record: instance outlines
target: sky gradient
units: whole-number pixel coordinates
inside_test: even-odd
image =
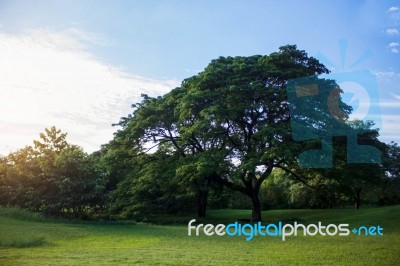
[[[206,67],[211,60],[220,56],[247,56],[257,54],[268,54],[287,44],[296,44],[299,48],[320,59],[335,73],[368,70],[376,77],[379,97],[367,100],[368,96],[361,92],[353,98],[359,107],[367,104],[378,104],[380,108],[379,116],[382,140],[388,142],[392,140],[400,142],[400,42],[400,1],[171,1],[0,1],[0,154],[4,154],[30,144],[45,127],[55,126],[69,133],[69,142],[83,146],[86,151],[91,152],[110,140],[115,129],[110,125],[131,112],[130,104],[140,101],[140,94],[145,93],[154,96],[161,95],[178,85],[183,79],[194,75]]]

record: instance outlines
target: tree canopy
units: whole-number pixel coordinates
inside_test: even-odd
[[[134,106],[135,110],[132,115],[121,119],[119,125],[123,128],[118,131],[114,140],[127,149],[134,149],[144,153],[152,149],[162,153],[166,156],[179,155],[180,162],[176,170],[177,175],[184,173],[189,183],[195,183],[200,193],[206,191],[209,184],[220,184],[249,196],[253,204],[253,221],[261,220],[261,208],[258,194],[263,181],[268,178],[275,167],[290,171],[298,166],[297,157],[299,152],[304,145],[293,140],[290,121],[291,117],[286,87],[289,80],[305,77],[314,78],[317,82],[329,84],[328,89],[337,86],[334,81],[317,78],[320,74],[329,73],[328,69],[317,60],[293,45],[280,47],[278,52],[263,56],[259,55],[247,57],[221,57],[212,61],[202,72],[183,81],[181,86],[161,97],[153,98],[144,95],[142,102]],[[335,98],[343,108],[344,121],[352,109],[346,106],[339,97]],[[319,110],[319,118],[335,116],[326,108]],[[317,107],[327,105],[320,97]]]

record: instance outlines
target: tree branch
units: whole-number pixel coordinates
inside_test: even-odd
[[[295,177],[295,179],[299,181],[308,187],[314,189],[318,189],[318,188],[308,184],[302,177],[291,170],[281,165],[275,165],[275,167],[277,167],[289,173],[294,177]]]
[[[249,194],[246,188],[238,185],[223,178],[219,175],[215,173],[210,176],[212,181],[214,181],[231,189],[245,194],[247,195]]]

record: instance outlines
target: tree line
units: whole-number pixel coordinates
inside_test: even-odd
[[[134,111],[115,125],[119,127],[111,141],[92,154],[85,153],[81,148],[66,141],[66,134],[54,127],[45,130],[34,144],[0,158],[0,204],[6,206],[17,206],[48,214],[75,217],[150,220],[162,213],[196,212],[199,217],[205,217],[207,208],[252,208],[252,221],[260,221],[262,209],[281,208],[326,208],[354,204],[358,209],[362,201],[380,205],[400,203],[400,178],[399,171],[400,149],[396,143],[385,144],[378,140],[379,133],[371,121],[349,121],[351,107],[345,104],[339,94],[335,99],[341,108],[340,118],[347,131],[358,135],[358,144],[374,146],[382,152],[381,161],[371,164],[347,164],[347,136],[335,136],[332,140],[332,168],[302,168],[298,158],[303,151],[321,147],[321,140],[295,141],[292,134],[293,118],[292,108],[296,108],[288,99],[287,88],[289,80],[306,77],[320,85],[320,97],[316,97],[310,105],[318,115],[314,118],[305,113],[295,118],[304,121],[304,133],[308,130],[329,133],[333,127],[331,121],[339,118],[327,108],[327,96],[332,89],[338,87],[334,80],[324,79],[319,75],[330,73],[328,69],[316,59],[293,45],[288,45],[269,55],[242,57],[221,57],[212,61],[202,72],[183,81],[181,85],[163,96],[153,97],[142,95],[142,102],[132,105]]]

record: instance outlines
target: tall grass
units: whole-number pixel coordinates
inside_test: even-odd
[[[41,222],[45,221],[45,219],[41,214],[32,212],[30,211],[14,207],[9,207],[5,208],[0,208],[0,216],[12,218],[16,220],[26,221],[37,222]]]

